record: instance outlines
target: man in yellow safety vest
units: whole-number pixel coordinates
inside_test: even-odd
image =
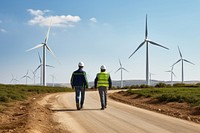
[[[103,65],[100,67],[101,71],[101,72],[96,75],[95,82],[95,88],[98,88],[100,98],[101,106],[101,110],[104,110],[107,106],[107,90],[111,88],[112,87],[112,83],[111,79],[110,74],[106,72],[106,67],[107,66]]]

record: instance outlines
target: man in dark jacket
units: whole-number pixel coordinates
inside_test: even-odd
[[[81,110],[79,109],[83,108],[84,101],[85,95],[85,89],[88,88],[88,82],[86,77],[86,73],[87,72],[83,71],[84,64],[83,62],[79,62],[78,66],[79,68],[79,69],[73,72],[71,79],[71,85],[74,90],[75,88],[75,94],[76,104],[77,110]],[[81,92],[81,96],[80,94]]]

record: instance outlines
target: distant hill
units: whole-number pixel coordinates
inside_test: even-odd
[[[123,85],[124,83],[124,86],[139,85],[146,84],[146,80],[124,80]],[[171,81],[165,81],[155,80],[151,80],[151,86],[154,86],[159,83],[162,82],[162,83],[171,84]],[[70,87],[72,86],[68,83],[54,83],[54,86],[69,87]],[[112,81],[113,86],[115,87],[119,87],[121,83],[121,81],[117,80],[113,80],[115,81]],[[183,83],[189,84],[193,84],[200,83],[200,81],[195,80],[193,81],[186,81]],[[89,82],[89,87],[93,87],[94,86],[94,82]],[[49,86],[53,86],[53,84],[51,83],[46,84]],[[179,81],[175,81],[172,83],[182,83]]]

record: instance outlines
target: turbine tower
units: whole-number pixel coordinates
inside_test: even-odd
[[[121,71],[121,88],[123,88],[123,73],[122,75],[123,71],[124,70],[128,72],[125,68],[123,68],[122,64],[120,60],[119,58],[119,61],[120,67],[115,73],[119,71],[120,69]]]
[[[45,38],[44,42],[26,51],[32,51],[30,50],[36,49],[42,47],[43,47],[43,65],[42,63],[43,67],[43,76],[42,74],[43,78],[43,86],[46,86],[46,49],[50,52],[57,61],[60,65],[60,62],[59,61],[53,52],[47,44],[49,36],[49,34],[51,27],[51,23],[48,29],[48,31]]]
[[[172,69],[164,72],[169,72],[171,75],[171,85],[173,85],[173,76],[175,76],[176,78],[176,76],[173,71],[173,67],[175,66],[173,66],[170,68]]]
[[[173,66],[179,62],[181,61],[182,65],[182,84],[184,81],[184,60],[186,62],[194,65],[195,64],[185,59],[183,59],[182,54],[178,45],[178,50],[180,55],[180,59],[171,66]]]
[[[146,84],[149,85],[149,58],[148,47],[149,43],[153,45],[155,45],[163,48],[168,49],[168,48],[161,45],[148,39],[148,35],[147,20],[147,14],[146,16],[146,20],[145,35],[145,39],[144,40],[138,47],[129,57],[130,58],[139,48],[140,50],[140,46],[141,48],[146,42]]]

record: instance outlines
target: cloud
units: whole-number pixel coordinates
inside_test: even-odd
[[[46,14],[50,12],[50,10],[38,10],[28,9],[27,11],[34,17],[30,20],[28,22],[29,25],[36,25],[45,26],[49,26],[50,23],[52,23],[52,26],[59,27],[74,27],[76,23],[77,23],[82,19],[78,16],[67,15],[63,15],[57,16],[59,15],[53,16],[47,16]]]
[[[90,18],[90,21],[94,23],[97,23],[97,19],[93,17],[94,18]]]
[[[0,31],[1,32],[6,33],[4,32],[8,32],[6,30],[1,28]]]

